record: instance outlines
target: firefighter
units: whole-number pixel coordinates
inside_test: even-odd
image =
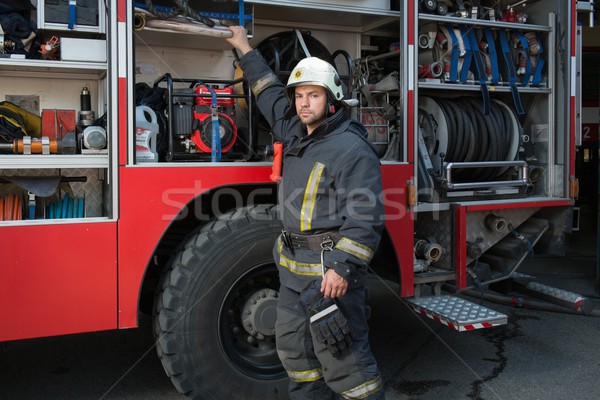
[[[229,27],[233,34],[227,41],[242,54],[239,64],[256,99],[257,105],[271,126],[273,136],[284,144],[282,178],[279,185],[279,206],[284,229],[274,246],[274,257],[281,275],[276,327],[276,342],[278,354],[290,378],[289,393],[291,399],[384,399],[383,383],[368,341],[368,327],[365,311],[365,287],[368,265],[378,245],[383,227],[383,207],[380,197],[382,191],[379,159],[373,146],[366,140],[367,132],[361,124],[349,118],[350,100],[344,99],[340,78],[334,68],[325,61],[312,57],[301,60],[293,70],[285,87],[267,64],[259,52],[250,46],[244,27]]]

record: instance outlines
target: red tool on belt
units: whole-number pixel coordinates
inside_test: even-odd
[[[281,179],[282,166],[283,152],[283,144],[280,142],[276,142],[273,144],[274,150],[274,154],[272,168],[272,173],[269,178],[274,182],[279,182]]]

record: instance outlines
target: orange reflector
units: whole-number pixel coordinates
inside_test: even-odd
[[[417,203],[417,197],[416,188],[413,182],[408,180],[407,185],[407,205],[409,208],[413,208]]]
[[[569,183],[569,194],[570,198],[574,199],[578,199],[579,191],[579,182],[577,178],[573,177],[571,177]]]

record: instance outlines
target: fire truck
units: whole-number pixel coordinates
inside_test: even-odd
[[[271,248],[281,231],[275,184],[270,178],[276,147],[237,63],[238,57],[225,40],[228,25],[245,25],[252,45],[258,49],[284,83],[298,60],[310,55],[329,60],[338,70],[348,97],[358,99],[351,115],[364,124],[381,159],[386,228],[369,272],[399,283],[399,294],[415,311],[460,331],[504,325],[507,316],[464,299],[460,294],[499,287],[508,282],[535,289],[531,279],[517,270],[530,253],[562,253],[578,189],[575,177],[575,152],[578,139],[577,1],[331,0],[160,1],[106,0],[16,1],[0,15],[22,16],[34,27],[22,38],[5,22],[0,43],[0,84],[3,94],[0,145],[1,341],[137,327],[139,312],[152,314],[158,355],[178,391],[194,398],[286,398],[287,378],[275,351],[274,326],[279,282]],[[573,309],[585,309],[585,300],[574,294],[537,288],[547,297]]]

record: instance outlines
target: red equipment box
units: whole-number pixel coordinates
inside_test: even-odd
[[[69,132],[74,132],[76,128],[76,110],[52,109],[44,109],[42,112],[42,136],[46,136],[52,139],[60,139],[65,136]]]

